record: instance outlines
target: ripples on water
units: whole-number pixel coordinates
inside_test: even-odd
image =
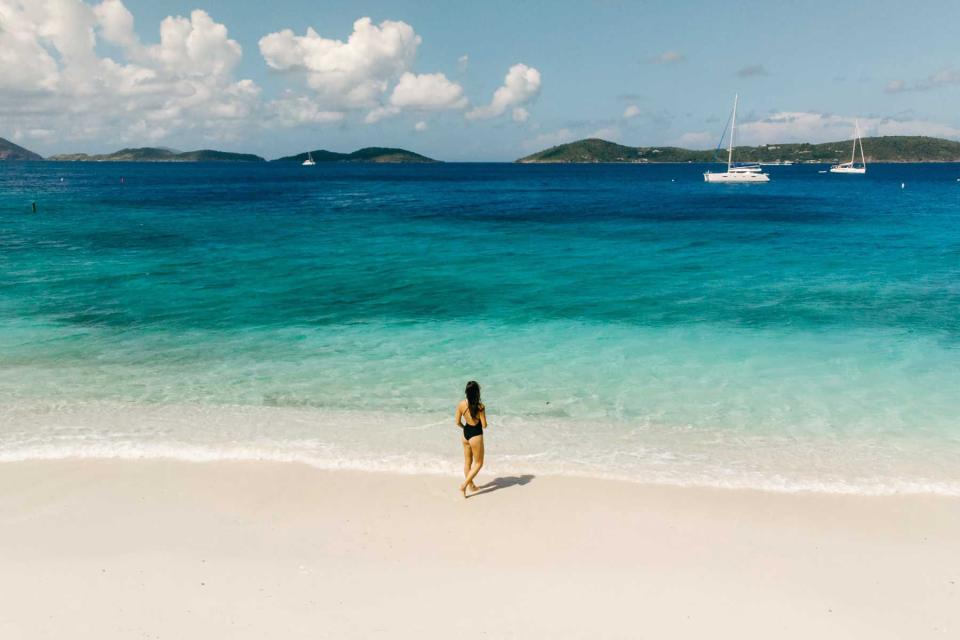
[[[856,487],[960,482],[960,426],[956,422],[960,381],[960,191],[953,165],[874,165],[866,177],[818,175],[816,167],[773,167],[769,185],[704,185],[699,166],[560,166],[482,165],[395,166],[163,165],[9,163],[0,165],[0,392],[9,420],[0,429],[0,449],[9,456],[46,451],[217,451],[228,445],[247,451],[312,451],[313,461],[421,461],[420,469],[445,462],[448,433],[426,429],[414,438],[384,439],[394,426],[384,413],[441,421],[467,378],[480,378],[500,424],[500,458],[588,473],[610,472],[639,479],[714,478],[749,486],[810,486],[826,478],[856,477]],[[148,412],[181,405],[191,420],[157,431]],[[827,451],[864,461],[857,472]],[[272,420],[267,433],[244,423],[245,410],[257,424]],[[914,464],[936,448],[930,464]]]

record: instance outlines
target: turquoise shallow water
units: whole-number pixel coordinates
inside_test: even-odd
[[[0,460],[81,455],[297,459],[321,466],[427,471],[456,470],[457,437],[449,416],[467,378],[480,379],[495,427],[488,439],[492,470],[610,475],[644,481],[803,490],[960,493],[960,168],[950,165],[875,165],[866,177],[820,175],[816,166],[773,167],[770,185],[705,185],[701,166],[559,166],[475,165],[401,166],[155,165],[36,163],[0,167]]]

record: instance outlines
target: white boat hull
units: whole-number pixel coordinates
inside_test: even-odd
[[[830,173],[845,174],[855,174],[862,175],[866,173],[866,167],[834,166],[829,169]]]
[[[749,172],[716,172],[718,173],[708,172],[704,173],[704,181],[710,183],[764,183],[769,182],[769,175],[765,173],[751,171]]]

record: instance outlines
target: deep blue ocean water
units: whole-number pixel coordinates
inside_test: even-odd
[[[0,164],[0,459],[73,456],[170,456],[202,459],[262,457],[300,460],[321,466],[447,472],[460,466],[452,410],[467,379],[479,379],[492,414],[487,443],[492,469],[613,476],[643,481],[800,490],[960,492],[960,165],[871,165],[866,176],[821,175],[824,166],[769,167],[773,182],[763,185],[707,185],[702,180],[703,165],[517,165],[509,164],[357,165],[47,163]]]

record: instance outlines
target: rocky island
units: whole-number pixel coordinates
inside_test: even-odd
[[[38,161],[43,159],[40,155],[3,138],[0,138],[0,161]]]
[[[117,162],[264,162],[264,158],[253,154],[236,153],[212,150],[201,150],[181,152],[165,148],[144,147],[140,148],[126,148],[112,153],[91,155],[86,153],[60,154],[47,158],[53,161]]]
[[[272,162],[304,162],[309,156],[315,163],[328,162],[382,163],[434,163],[438,161],[405,149],[377,147],[366,147],[350,153],[342,153],[319,149],[279,158]]]

